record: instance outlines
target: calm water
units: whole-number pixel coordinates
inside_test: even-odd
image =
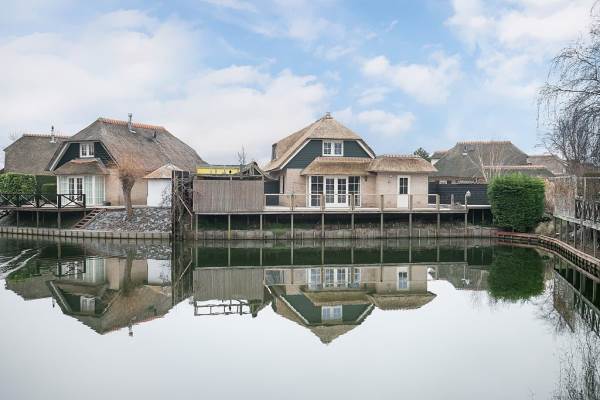
[[[194,245],[128,244],[108,242],[63,242],[0,238],[0,303],[1,323],[0,399],[201,399],[309,399],[548,399],[578,390],[594,399],[600,389],[586,389],[581,376],[597,379],[600,350],[598,298],[594,305],[594,283],[558,257],[536,249],[495,245],[488,241],[427,241],[271,243],[214,243]]]

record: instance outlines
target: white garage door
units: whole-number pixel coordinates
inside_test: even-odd
[[[148,179],[148,186],[147,205],[155,207],[170,207],[171,179]]]

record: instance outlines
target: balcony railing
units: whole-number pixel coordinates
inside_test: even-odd
[[[264,194],[264,210],[287,210],[291,211],[332,210],[338,209],[343,210],[369,210],[380,211],[403,210],[436,210],[465,209],[465,204],[455,203],[452,199],[450,204],[441,204],[439,194],[408,194],[404,195],[392,194],[321,194],[302,194],[293,193],[289,194]]]
[[[48,208],[52,209],[75,208],[86,208],[86,194],[42,194],[20,193],[0,193],[0,208],[4,209],[19,208]]]

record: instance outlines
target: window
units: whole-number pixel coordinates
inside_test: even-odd
[[[92,143],[80,143],[80,157],[84,158],[87,157],[94,157],[94,144]]]
[[[323,156],[343,156],[343,141],[324,141],[323,144]]]
[[[323,306],[321,310],[321,314],[322,321],[337,321],[342,320],[343,314],[342,308],[341,304],[336,306]]]
[[[408,289],[409,285],[408,275],[408,271],[407,267],[400,267],[402,268],[398,268],[398,277],[397,285],[398,289]]]
[[[399,185],[398,194],[402,195],[407,194],[408,194],[408,184],[409,178],[407,177],[399,177],[398,183]]]
[[[310,176],[310,203],[311,207],[320,207],[321,197],[322,192],[323,194],[323,176]]]
[[[348,190],[349,194],[353,195],[354,201],[354,206],[359,207],[360,207],[361,203],[360,188],[360,177],[356,176],[350,176],[348,179]]]
[[[308,285],[310,289],[317,289],[320,287],[321,281],[321,272],[319,268],[312,268],[308,270]]]

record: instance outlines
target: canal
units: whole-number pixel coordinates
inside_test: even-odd
[[[80,240],[41,240],[22,237],[0,237],[0,308],[1,322],[0,397],[7,399],[199,399],[308,399],[500,399],[599,398],[600,328],[600,296],[597,279],[586,275],[557,255],[537,248],[501,245],[491,240],[436,239],[375,241],[230,242],[179,243],[173,249],[169,243]]]

